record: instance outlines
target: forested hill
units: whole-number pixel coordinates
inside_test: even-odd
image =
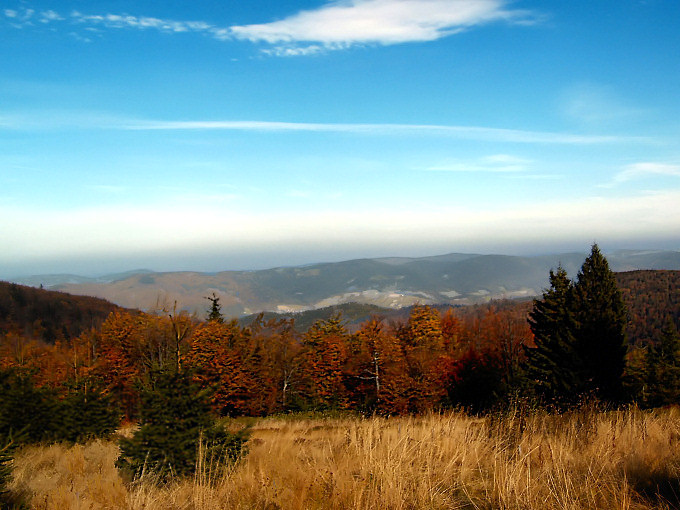
[[[680,270],[638,270],[634,271],[614,273],[628,310],[627,339],[634,344],[644,344],[657,339],[668,318],[672,318],[680,331]],[[295,319],[296,330],[305,331],[315,320],[328,319],[333,315],[340,314],[352,330],[373,315],[381,316],[388,321],[407,320],[411,306],[400,309],[381,308],[374,305],[351,303],[284,315]],[[531,308],[531,298],[497,301],[491,304],[496,309],[501,309],[503,313],[524,313]],[[459,308],[459,314],[473,314],[488,308],[488,304],[478,304]],[[258,314],[240,318],[241,325],[248,325]],[[268,319],[282,315],[269,312],[264,317]],[[451,305],[439,305],[442,310]]]
[[[0,282],[0,334],[12,332],[52,343],[60,339],[74,338],[84,331],[94,327],[99,327],[112,311],[121,309],[120,307],[103,299],[85,296],[78,296],[4,282]]]
[[[13,331],[51,343],[60,338],[71,338],[92,327],[98,327],[106,318],[110,312],[121,308],[103,299],[40,289],[0,281],[0,334]],[[615,274],[629,312],[628,338],[631,343],[645,343],[658,337],[668,317],[672,318],[680,330],[680,270],[637,270]],[[397,320],[408,316],[408,310],[385,309],[377,306],[349,303],[310,311],[286,315],[295,317],[297,329],[303,331],[317,319],[325,319],[340,312],[349,323],[360,323],[374,315],[380,315],[390,320]],[[518,308],[526,308],[528,299],[514,302]],[[241,318],[243,323],[249,323],[253,316]],[[512,306],[510,301],[503,306]]]
[[[668,318],[673,319],[677,328],[680,329],[680,271],[662,270],[640,270],[616,273],[616,279],[628,309],[629,317],[627,332],[629,341],[633,343],[645,343],[658,337]]]
[[[206,296],[218,295],[224,315],[237,317],[263,311],[297,312],[350,303],[361,303],[396,309],[416,304],[436,305],[440,304],[463,305],[486,302],[492,299],[531,297],[539,295],[549,286],[548,273],[559,265],[573,278],[586,255],[582,253],[566,253],[531,257],[450,253],[442,256],[412,258],[376,258],[248,271],[227,271],[215,273],[181,272],[160,273],[139,271],[84,280],[72,275],[39,276],[14,279],[15,283],[37,286],[42,283],[47,288],[75,294],[101,297],[121,306],[150,311],[177,303],[178,308],[192,313],[203,314],[207,305]],[[680,270],[680,251],[618,251],[606,255],[612,271],[630,271],[643,269]]]

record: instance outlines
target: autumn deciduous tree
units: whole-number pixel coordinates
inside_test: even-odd
[[[346,407],[349,402],[345,384],[345,366],[348,360],[348,344],[349,336],[340,317],[336,315],[327,320],[317,321],[303,337],[304,352],[302,362],[302,393],[312,407],[319,409],[334,409]]]
[[[265,320],[261,313],[250,325],[243,330],[242,339],[238,346],[242,356],[243,366],[251,383],[251,395],[248,413],[252,415],[263,415],[286,410],[292,394],[295,394],[299,374],[301,345],[294,329],[294,320],[285,318]]]
[[[137,380],[145,369],[140,342],[147,324],[147,318],[140,314],[133,314],[126,312],[113,312],[102,326],[100,342],[100,362],[97,372],[98,377],[102,380],[108,392],[121,404],[126,417],[131,418],[137,414],[138,395],[135,385]]]
[[[266,343],[270,359],[268,368],[271,372],[271,376],[276,389],[275,394],[278,395],[277,401],[280,405],[280,411],[287,411],[292,397],[296,391],[296,387],[301,375],[302,354],[302,346],[294,327],[294,321],[290,319],[282,319],[270,325],[271,333]]]
[[[441,324],[441,317],[437,310],[428,306],[415,306],[410,313],[407,325],[398,332],[398,337],[402,344],[408,368],[407,374],[410,381],[411,391],[409,407],[409,412],[418,412],[434,407],[444,395],[442,382],[443,370],[447,363],[444,348],[444,339]]]
[[[9,331],[0,337],[0,367],[8,368],[9,367],[27,367],[35,356],[39,344],[35,340],[28,338],[16,331]]]
[[[463,327],[462,322],[458,316],[454,312],[450,307],[441,317],[440,322],[441,331],[444,348],[446,352],[454,355],[462,351],[462,335]]]
[[[198,325],[191,339],[188,351],[185,357],[186,367],[193,370],[195,379],[202,387],[209,388],[211,392],[211,401],[214,408],[220,415],[235,415],[244,414],[249,406],[250,394],[253,384],[244,368],[241,354],[236,347],[242,332],[236,322],[224,323],[213,321]]]
[[[353,388],[354,400],[360,408],[368,411],[375,410],[390,414],[398,414],[407,410],[409,398],[403,390],[411,390],[403,387],[400,377],[405,375],[407,368],[403,351],[397,339],[388,329],[380,319],[374,317],[362,325],[353,338],[350,375],[358,382]]]
[[[193,319],[183,310],[178,311],[176,301],[175,301],[172,312],[167,314],[170,321],[172,336],[172,352],[173,364],[177,372],[181,371],[182,365],[182,357],[185,341],[188,337],[193,326]]]

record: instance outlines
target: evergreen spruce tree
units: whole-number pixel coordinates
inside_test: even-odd
[[[87,385],[83,384],[75,388],[61,401],[62,413],[62,419],[57,434],[58,438],[73,442],[83,442],[93,438],[107,436],[115,432],[121,421],[121,412],[109,395],[105,395],[90,383]]]
[[[224,318],[221,312],[220,298],[214,292],[211,297],[205,297],[212,303],[208,311],[207,321],[211,322],[224,323]]]
[[[562,268],[550,273],[551,288],[544,294],[542,300],[536,300],[529,318],[530,326],[535,338],[536,348],[526,349],[527,357],[526,372],[537,394],[547,400],[557,403],[572,403],[586,396],[593,396],[607,402],[620,402],[624,399],[623,378],[627,348],[625,333],[627,313],[613,273],[597,245],[593,245],[591,252],[582,265],[575,284],[570,281]]]
[[[620,402],[623,398],[623,387],[622,383],[627,347],[625,332],[627,312],[613,272],[595,243],[590,254],[583,263],[574,286],[576,327],[575,335],[577,351],[584,365],[585,389],[602,400],[612,402]]]
[[[643,400],[645,405],[649,407],[656,407],[680,403],[680,336],[672,320],[669,318],[657,344],[648,347],[645,363],[646,367]]]
[[[574,336],[576,325],[574,314],[574,288],[572,282],[568,279],[566,271],[560,266],[556,272],[550,271],[550,287],[543,295],[542,300],[535,300],[533,308],[529,315],[529,324],[534,337],[535,347],[525,349],[527,357],[526,374],[533,389],[537,396],[546,403],[555,404],[574,403],[583,390],[583,364],[575,348],[576,342]]]
[[[10,369],[0,371],[0,426],[0,436],[7,437],[11,436],[18,440],[31,443],[57,439],[57,427],[62,417],[62,409],[58,400],[52,391],[42,388],[36,388],[30,375]]]
[[[203,440],[203,450],[209,457],[224,462],[236,459],[241,454],[246,438],[245,434],[232,434],[216,424],[211,414],[206,393],[197,386],[186,372],[164,369],[160,369],[153,372],[148,384],[141,393],[140,428],[131,439],[121,439],[121,454],[116,464],[122,470],[133,476],[138,476],[145,470],[155,472],[162,480],[166,480],[171,476],[184,476],[192,474],[195,470],[199,451],[199,442]]]

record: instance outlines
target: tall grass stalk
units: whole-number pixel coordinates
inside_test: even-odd
[[[473,419],[458,413],[399,418],[261,419],[253,426],[248,457],[226,469],[201,456],[196,476],[159,485],[149,472],[130,484],[124,484],[113,466],[118,451],[114,443],[98,441],[70,448],[58,445],[27,448],[17,454],[13,490],[23,492],[34,509],[132,509],[159,510],[182,509],[423,509],[659,509],[676,507],[680,500],[680,413],[675,409],[653,412],[633,410],[604,413],[588,410],[558,415],[536,412]]]

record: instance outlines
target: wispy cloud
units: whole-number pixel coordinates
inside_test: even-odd
[[[23,8],[25,9],[5,9],[2,11],[8,23],[15,28],[22,28],[25,26],[29,26],[33,24],[31,21],[35,12],[33,9]]]
[[[474,160],[464,161],[455,161],[429,167],[425,170],[432,171],[455,172],[478,172],[505,173],[522,172],[526,171],[531,163],[530,160],[506,154],[498,154],[482,157]]]
[[[48,10],[46,11],[42,11],[39,16],[38,21],[42,23],[49,23],[55,21],[60,21],[64,19],[59,14],[52,10]]]
[[[104,15],[87,15],[77,11],[73,11],[70,16],[73,21],[77,23],[87,24],[112,28],[126,28],[147,30],[148,29],[154,29],[159,31],[179,33],[186,32],[210,32],[216,28],[210,24],[202,21],[179,21],[150,17],[141,17],[129,15],[108,14]]]
[[[269,48],[261,50],[263,54],[282,57],[287,57],[304,56],[318,54],[323,52],[327,49],[323,46],[317,45],[316,44],[303,47],[288,47],[278,46],[273,48]]]
[[[0,113],[0,129],[11,130],[82,129],[104,129],[138,131],[178,131],[215,130],[238,131],[348,133],[360,135],[387,136],[444,136],[458,139],[527,144],[589,145],[604,144],[638,144],[657,145],[660,141],[649,137],[610,135],[588,135],[543,131],[533,131],[477,126],[423,124],[355,123],[312,123],[248,120],[192,121],[176,121],[133,119],[102,113],[45,111],[36,114]],[[483,166],[510,167],[522,163],[516,160],[509,160],[508,156],[499,155],[478,163]]]
[[[669,176],[680,177],[680,165],[656,162],[640,162],[626,166],[620,173],[619,173],[614,177],[615,182],[623,182],[651,176]]]
[[[0,130],[21,130],[25,131],[63,129],[123,129],[129,124],[130,119],[106,113],[89,111],[83,112],[46,109],[38,112],[4,112],[0,109]],[[35,90],[41,90],[40,84]]]
[[[646,111],[628,104],[611,87],[600,84],[588,83],[581,83],[568,87],[559,97],[560,109],[565,116],[578,122],[591,125],[606,124],[632,119],[643,115]]]
[[[532,131],[487,127],[425,124],[321,123],[303,123],[260,121],[230,121],[140,121],[132,122],[122,127],[132,130],[205,130],[282,131],[335,132],[393,135],[401,134],[418,135],[432,135],[447,136],[463,139],[517,143],[552,144],[598,144],[633,143],[654,144],[655,140],[645,137],[606,135],[586,135],[539,131]]]
[[[211,34],[217,38],[225,30],[203,21],[182,21],[153,17],[137,16],[125,14],[86,14],[76,10],[64,15],[52,10],[39,11],[25,8],[21,9],[6,9],[2,11],[6,19],[16,28],[22,28],[26,26],[32,26],[36,23],[47,24],[57,22],[66,22],[72,26],[81,27],[90,32],[99,28],[151,30],[172,33],[179,33],[190,32]]]
[[[75,10],[64,16],[52,10],[36,12],[32,9],[5,9],[2,14],[16,28],[42,23],[64,22],[86,28],[154,30],[169,33],[201,33],[222,41],[241,40],[270,45],[260,50],[266,54],[280,56],[300,56],[316,54],[322,51],[344,49],[357,45],[375,44],[388,45],[403,43],[433,41],[484,24],[496,22],[524,25],[537,23],[540,17],[532,11],[509,8],[507,0],[334,0],[317,9],[301,11],[278,21],[225,27],[202,21],[187,21],[121,14],[88,14]]]

